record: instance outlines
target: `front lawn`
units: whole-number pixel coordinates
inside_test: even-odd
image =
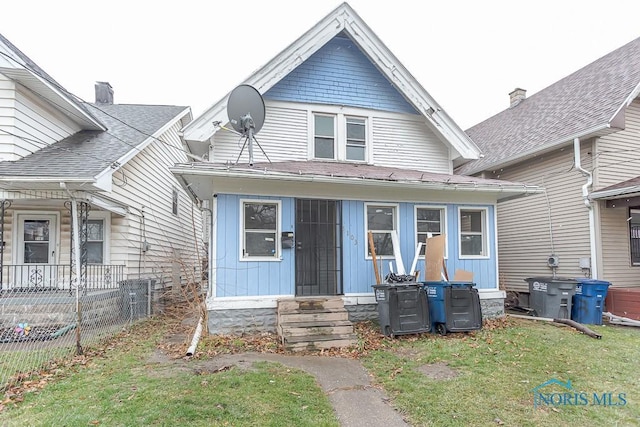
[[[613,326],[592,326],[593,330],[604,335],[601,340],[590,338],[566,326],[526,320],[510,319],[502,322],[491,322],[481,331],[465,334],[452,334],[445,337],[422,335],[418,337],[403,337],[395,341],[392,347],[373,352],[362,360],[365,365],[392,398],[395,405],[416,425],[452,426],[467,425],[549,426],[568,425],[576,426],[599,425],[640,425],[640,330]],[[555,384],[540,389],[535,408],[533,389],[551,379],[565,383],[570,380],[572,389]]]

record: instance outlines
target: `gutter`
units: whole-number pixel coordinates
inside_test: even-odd
[[[364,185],[362,186],[372,185],[388,187],[410,187],[434,190],[452,190],[486,192],[494,193],[499,192],[507,192],[531,194],[541,193],[542,189],[537,186],[532,186],[524,184],[514,185],[507,185],[499,184],[493,185],[479,184],[472,182],[455,183],[412,181],[396,181],[376,179],[370,179],[363,177],[342,177],[315,175],[296,175],[292,173],[274,172],[265,171],[261,173],[257,170],[254,172],[230,171],[208,170],[200,168],[189,168],[175,167],[170,169],[173,174],[209,176],[225,178],[244,178],[249,179],[290,181],[299,182],[309,182],[331,184]]]
[[[581,188],[582,192],[583,201],[588,210],[589,222],[590,251],[591,259],[591,279],[598,279],[596,238],[595,233],[595,216],[593,211],[593,207],[589,198],[589,192],[588,187],[592,186],[593,182],[593,177],[592,173],[582,168],[581,163],[580,140],[577,136],[574,140],[574,160],[576,169],[580,172],[588,179]]]

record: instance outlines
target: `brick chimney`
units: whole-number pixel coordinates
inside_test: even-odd
[[[95,86],[95,104],[113,104],[114,98],[114,92],[112,86],[107,82],[96,82],[94,88]]]
[[[526,89],[517,88],[513,90],[513,91],[509,93],[510,99],[510,107],[514,107],[517,105],[526,98]]]

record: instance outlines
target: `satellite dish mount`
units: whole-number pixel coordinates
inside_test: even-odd
[[[261,129],[265,119],[265,106],[261,95],[256,89],[249,85],[239,85],[230,93],[227,105],[227,109],[229,120],[234,130],[244,137],[244,142],[235,164],[237,164],[244,151],[245,147],[248,147],[249,161],[249,165],[253,167],[253,143],[255,142],[270,163],[271,161],[259,143],[255,136]]]

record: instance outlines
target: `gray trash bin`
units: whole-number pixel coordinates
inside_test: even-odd
[[[571,314],[572,304],[572,298],[575,292],[577,280],[569,278],[543,277],[534,277],[525,279],[529,284],[529,290],[530,294],[529,303],[531,309],[534,310],[534,315],[541,317],[564,319],[569,319]]]
[[[392,336],[404,334],[411,334],[429,332],[431,328],[426,293],[422,286],[414,282],[407,284],[393,284],[373,285],[378,308],[379,320],[381,331],[385,336]]]
[[[129,321],[137,320],[145,317],[149,315],[148,310],[149,286],[151,281],[152,289],[154,280],[150,279],[132,279],[120,282],[120,286],[122,291],[122,312],[123,318]]]

